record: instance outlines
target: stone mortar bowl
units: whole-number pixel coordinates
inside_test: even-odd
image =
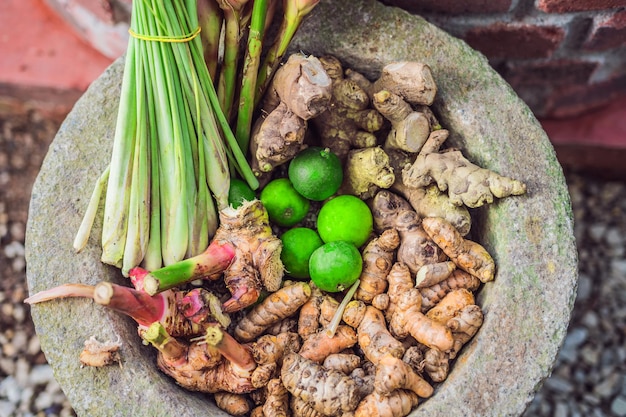
[[[292,50],[320,55],[333,54],[341,58],[345,65],[374,79],[384,64],[399,60],[417,60],[429,64],[439,88],[433,107],[442,125],[451,131],[449,144],[460,148],[476,164],[527,183],[528,195],[500,200],[485,208],[474,210],[473,238],[481,242],[494,257],[498,271],[495,281],[485,285],[477,298],[485,313],[485,322],[475,338],[465,347],[446,381],[437,387],[434,396],[420,404],[410,416],[519,416],[551,370],[567,328],[576,290],[577,262],[570,201],[562,171],[549,140],[531,112],[479,53],[418,17],[371,0],[354,1],[322,1],[306,21],[292,44]],[[133,322],[86,299],[65,299],[32,306],[32,315],[43,349],[57,379],[79,416],[225,416],[205,395],[188,392],[160,373],[155,365],[153,349],[142,345]],[[119,270],[100,264],[99,227],[94,228],[87,249],[76,255],[71,247],[95,182],[110,159],[123,66],[121,58],[96,80],[67,117],[50,148],[33,190],[27,234],[28,284],[32,293],[73,281],[93,285],[103,280],[124,283]],[[101,368],[81,367],[78,358],[84,342],[93,335],[100,341],[121,339],[122,365]]]

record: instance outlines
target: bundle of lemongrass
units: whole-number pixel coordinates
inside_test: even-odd
[[[276,39],[266,52],[265,62],[260,61],[265,30],[271,21],[278,0],[165,0],[138,0],[133,2],[129,41],[126,55],[118,115],[110,164],[98,180],[73,246],[78,252],[86,245],[96,214],[102,192],[106,190],[102,231],[102,262],[119,267],[126,276],[131,268],[141,265],[150,271],[201,253],[206,248],[218,225],[218,211],[226,207],[231,176],[242,177],[254,190],[259,186],[245,158],[254,109],[279,63],[303,16],[310,12],[320,0],[283,0],[283,19]],[[244,55],[244,61],[239,69],[238,56]],[[247,41],[242,41],[247,31]]]

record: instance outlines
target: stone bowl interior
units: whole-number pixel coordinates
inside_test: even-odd
[[[485,311],[485,323],[457,360],[447,380],[436,388],[434,396],[421,404],[410,416],[519,416],[550,371],[566,331],[576,291],[577,263],[570,202],[562,171],[549,140],[530,111],[479,53],[420,18],[370,0],[343,2],[326,0],[320,3],[301,28],[290,49],[318,55],[332,54],[341,58],[345,65],[375,79],[384,64],[401,60],[417,60],[429,64],[439,88],[433,108],[443,126],[451,131],[450,144],[460,148],[469,159],[484,167],[527,183],[528,195],[505,199],[474,211],[473,238],[481,242],[494,257],[498,269],[495,281],[484,285],[477,299]],[[57,300],[32,306],[32,316],[41,344],[54,373],[78,415],[96,417],[112,416],[197,415],[226,416],[204,395],[185,391],[156,369],[153,349],[142,345],[132,321],[85,299]],[[96,80],[67,117],[52,144],[33,189],[27,232],[27,274],[30,294],[72,281],[94,285],[103,280],[125,283],[117,269],[100,264],[100,228],[96,225],[85,251],[75,255],[71,245],[96,180],[110,160],[123,67],[121,58]],[[100,340],[122,340],[122,365],[102,368],[81,367],[77,356],[91,335]],[[102,224],[101,212],[95,224]]]

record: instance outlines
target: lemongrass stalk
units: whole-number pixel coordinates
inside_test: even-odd
[[[107,183],[110,171],[110,164],[106,168],[98,179],[91,195],[86,212],[85,213],[82,221],[73,243],[73,247],[76,252],[80,252],[86,245],[90,235],[91,230],[93,226],[103,191]]]
[[[136,115],[137,121],[135,147],[134,151],[128,215],[128,226],[122,268],[122,274],[128,277],[128,271],[142,262],[148,245],[150,224],[149,212],[150,196],[149,145],[148,118],[145,91],[146,87],[145,68],[143,49],[140,44],[135,62],[136,68]]]
[[[265,22],[268,9],[268,0],[254,0],[250,25],[246,52],[244,60],[241,87],[240,93],[235,135],[240,147],[243,152],[247,152],[254,108],[254,93],[256,90],[256,83],[262,49],[262,45],[265,26]]]
[[[150,227],[148,244],[144,258],[142,263],[143,267],[149,270],[154,270],[162,267],[161,226],[160,195],[160,161],[158,149],[158,145],[157,126],[153,90],[147,87],[147,98],[150,132],[150,156],[149,160],[150,164]]]
[[[177,71],[165,63],[174,62],[171,46],[164,42],[148,42],[152,54],[155,97],[155,107],[159,141],[160,171],[161,237],[163,264],[172,264],[184,258],[187,249],[188,237],[187,189],[184,184],[185,158],[182,151],[184,138],[181,128],[182,120],[176,90],[180,85]],[[147,19],[149,33],[161,36],[166,36],[163,27],[157,24],[154,19]],[[152,0],[152,10],[157,10],[156,4]],[[143,10],[146,14],[152,12]]]
[[[218,95],[221,108],[229,120],[232,109],[235,94],[237,70],[238,66],[240,36],[240,23],[241,11],[248,0],[217,0],[220,7],[223,11],[224,15],[224,28],[225,32],[224,41],[224,54],[218,84]]]
[[[258,105],[265,92],[274,73],[278,67],[287,50],[288,46],[300,25],[304,17],[310,13],[319,2],[319,0],[283,0],[283,18],[275,41],[270,48],[267,53],[258,75],[255,105]]]
[[[347,305],[352,299],[360,283],[358,278],[352,285],[347,292],[344,297],[344,298],[338,307],[333,317],[326,330],[328,337],[332,338],[335,334],[340,323]]]
[[[202,29],[200,34],[204,53],[204,59],[210,75],[212,79],[216,79],[219,56],[219,48],[223,17],[223,13],[221,9],[218,5],[215,0],[198,0],[197,4],[199,25]]]
[[[132,176],[131,163],[133,155],[135,127],[137,122],[135,108],[137,104],[134,92],[136,76],[134,63],[136,56],[136,40],[130,36],[127,49],[114,140],[104,208],[104,213],[101,242],[102,246],[102,262],[120,267],[122,263],[126,238],[128,211],[130,196],[129,190]],[[138,30],[136,15],[131,21],[131,29]]]

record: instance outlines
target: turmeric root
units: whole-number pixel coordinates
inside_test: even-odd
[[[464,157],[460,151],[454,149],[438,152],[439,148],[448,136],[448,132],[443,129],[432,132],[419,154],[414,163],[403,170],[402,175],[403,182],[406,186],[415,188],[424,187],[435,182],[441,191],[448,190],[448,194],[452,203],[458,205],[464,204],[472,209],[493,202],[494,197],[501,198],[513,195],[520,195],[526,193],[526,186],[519,181],[499,175],[492,171],[480,167],[472,163]]]
[[[303,357],[318,363],[322,363],[327,356],[334,353],[338,353],[357,344],[357,336],[355,332],[351,327],[344,325],[339,325],[334,335],[330,337],[327,332],[323,331],[310,335],[303,343],[299,353]]]
[[[397,390],[388,395],[382,395],[375,391],[364,398],[359,404],[354,413],[354,417],[402,417],[408,415],[419,402],[418,397],[414,392],[406,390]]]
[[[366,312],[357,330],[358,343],[364,354],[367,359],[374,364],[377,365],[383,357],[390,356],[400,358],[403,356],[405,349],[401,342],[394,338],[387,328],[384,316],[380,311],[371,306],[367,306]]]
[[[413,370],[411,367],[400,359],[392,356],[385,356],[379,361],[376,372],[375,381],[375,390],[381,394],[388,395],[392,392],[398,389],[404,389],[412,391],[420,397],[427,398],[433,394],[433,387]]]
[[[354,195],[364,200],[373,197],[378,190],[390,188],[395,183],[395,177],[394,172],[390,164],[388,154],[380,147],[376,146],[367,147],[349,151],[345,162],[344,173],[344,179],[339,191],[340,194],[349,194]]]
[[[357,300],[352,300],[347,304],[346,308],[343,313],[342,320],[347,324],[353,328],[357,329],[364,317],[366,312],[367,305],[363,301]]]
[[[454,347],[449,353],[450,359],[454,359],[463,346],[474,336],[482,324],[483,322],[483,314],[481,308],[477,305],[469,305],[464,308],[454,317],[447,321],[446,326],[452,330],[454,341]]]
[[[247,414],[250,410],[250,405],[247,399],[244,395],[231,393],[227,392],[218,392],[214,394],[214,398],[217,406],[229,414],[233,416],[242,416]]]
[[[361,300],[370,304],[372,300],[376,295],[384,293],[387,287],[387,276],[392,268],[396,248],[400,245],[400,238],[396,229],[387,229],[376,238],[369,242],[364,249],[362,254],[363,262],[363,269],[359,278],[360,282],[359,287],[355,295],[356,299]]]
[[[435,348],[428,349],[424,356],[424,363],[423,361],[424,370],[433,382],[442,382],[447,378],[449,370],[449,356],[445,353]]]
[[[397,305],[403,295],[414,287],[414,283],[408,266],[401,262],[395,262],[387,276],[389,287],[387,291],[387,294],[389,301],[386,311],[387,318],[390,319],[394,313]]]
[[[299,336],[300,335],[304,340],[310,335],[317,332],[320,326],[321,304],[323,300],[323,296],[320,290],[312,283],[310,285],[312,293],[310,297],[301,308],[299,313],[297,327]]]
[[[429,136],[431,129],[430,122],[427,116],[422,113],[413,110],[410,104],[398,95],[386,90],[382,90],[374,94],[372,99],[374,107],[387,119],[391,122],[392,127],[387,137],[385,144],[385,149],[393,148],[412,153],[418,153]]]
[[[436,305],[426,313],[426,316],[431,319],[445,325],[450,320],[460,313],[465,307],[474,304],[474,297],[472,293],[465,289],[458,289],[450,292]]]
[[[235,328],[234,333],[236,338],[241,341],[248,342],[253,340],[264,332],[265,329],[271,325],[278,322],[294,313],[306,302],[311,294],[311,290],[307,283],[299,282],[292,285],[286,286],[271,294],[246,314],[239,322]]]
[[[429,287],[439,283],[449,277],[456,268],[456,265],[450,261],[445,261],[437,263],[429,264],[423,266],[417,271],[415,279],[416,283],[414,287],[419,288]]]
[[[267,363],[263,364],[259,364],[252,373],[251,378],[251,382],[254,388],[265,388],[271,379],[275,377],[279,367],[277,363]]]
[[[343,70],[340,61],[330,55],[319,58],[324,68],[332,80],[332,96],[328,110],[312,120],[323,146],[331,149],[344,162],[350,149],[370,147],[376,145],[377,139],[374,133],[383,127],[384,120],[378,111],[370,107],[370,100],[368,94],[354,81],[344,78]]]
[[[484,283],[494,279],[495,271],[495,264],[493,259],[483,246],[473,241],[463,238],[457,230],[448,222],[441,218],[425,218],[422,222],[423,228],[433,240],[458,267],[480,279]]]
[[[376,195],[371,203],[372,212],[375,230],[380,233],[388,228],[395,228],[399,233],[401,242],[397,250],[397,260],[407,265],[411,273],[415,274],[420,267],[426,264],[439,262],[445,260],[445,254],[426,233],[422,227],[420,218],[405,199],[396,194],[386,190],[381,190]]]
[[[395,309],[389,326],[392,333],[399,338],[403,338],[410,334],[414,338],[419,342],[429,347],[434,347],[444,352],[447,351],[453,347],[453,340],[451,332],[445,325],[435,321],[421,313],[421,295],[418,290],[413,288],[402,295]]]
[[[350,412],[356,408],[360,399],[356,382],[348,376],[336,371],[326,369],[322,366],[295,353],[290,353],[284,359],[281,371],[281,378],[286,389],[293,395],[311,404],[316,411],[329,416]]]
[[[481,282],[478,278],[460,269],[456,269],[451,273],[449,277],[437,284],[424,288],[419,288],[422,295],[422,312],[426,312],[438,303],[447,294],[451,291],[457,289],[464,288],[472,292],[476,290],[480,286]]]
[[[270,380],[267,386],[268,394],[265,402],[263,406],[263,414],[267,417],[290,417],[289,394],[280,379],[276,378],[271,380]]]

